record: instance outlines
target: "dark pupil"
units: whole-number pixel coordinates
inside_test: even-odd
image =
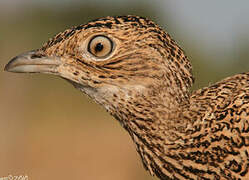
[[[95,52],[99,52],[103,50],[103,45],[101,43],[97,43],[95,47]]]

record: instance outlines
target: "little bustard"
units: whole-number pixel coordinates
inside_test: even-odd
[[[170,36],[151,20],[136,16],[118,16],[98,19],[82,25],[68,29],[52,38],[39,49],[22,54],[12,59],[5,67],[5,71],[16,72],[43,73],[53,74],[64,78],[105,108],[109,113],[115,117],[128,132],[136,145],[136,149],[140,155],[145,168],[152,174],[163,180],[170,179],[249,179],[249,77],[249,73],[238,74],[227,78],[213,85],[193,92],[189,90],[193,83],[192,68],[190,63],[183,51]]]

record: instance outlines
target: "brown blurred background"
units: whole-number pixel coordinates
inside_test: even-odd
[[[249,1],[212,0],[207,2],[192,0],[185,1],[181,0],[174,1],[170,0],[91,0],[85,1],[81,0],[38,0],[34,1],[28,0],[0,0],[0,7],[0,137],[0,177],[11,175],[28,175],[29,179],[42,180],[58,179],[125,180],[149,180],[153,179],[143,168],[138,155],[131,140],[128,135],[113,118],[97,105],[62,79],[47,75],[31,74],[16,74],[3,72],[4,65],[14,56],[20,53],[37,48],[55,34],[71,26],[82,24],[92,19],[109,15],[117,15],[134,14],[148,17],[154,20],[169,32],[187,53],[193,65],[196,79],[195,89],[208,85],[227,76],[242,72],[249,71]]]

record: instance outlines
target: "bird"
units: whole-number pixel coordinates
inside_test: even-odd
[[[183,50],[169,34],[153,21],[143,17],[131,15],[123,16],[109,16],[90,21],[84,24],[70,28],[56,35],[39,48],[16,56],[4,67],[5,71],[20,73],[39,73],[52,74],[63,78],[103,107],[115,118],[128,133],[135,145],[144,167],[151,175],[163,180],[183,180],[187,179],[196,180],[217,180],[221,179],[236,180],[249,179],[249,72],[233,75],[211,85],[198,90],[191,90],[194,80],[191,63]]]

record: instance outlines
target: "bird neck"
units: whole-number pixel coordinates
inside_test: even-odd
[[[181,118],[182,114],[181,109],[188,105],[188,94],[178,96],[179,91],[174,94],[169,92],[169,89],[165,88],[151,91],[140,91],[136,93],[132,91],[120,92],[119,90],[119,95],[115,94],[114,96],[114,101],[107,103],[110,105],[107,110],[113,115],[128,132],[136,145],[136,148],[142,159],[142,161],[146,169],[149,170],[152,175],[159,173],[158,178],[163,176],[168,173],[163,167],[157,168],[167,162],[167,158],[165,159],[160,158],[170,156],[170,151],[169,149],[183,143],[182,137],[184,137],[185,131],[188,125],[188,120]],[[182,97],[182,99],[176,99],[176,97]],[[163,172],[158,172],[161,168]],[[128,93],[130,97],[126,97]]]
[[[189,106],[189,96],[187,92],[184,92],[179,89],[173,89],[169,86],[144,88],[145,87],[137,85],[135,86],[122,86],[122,89],[118,88],[115,86],[106,86],[105,88],[97,89],[88,88],[75,83],[75,87],[86,93],[91,97],[99,104],[103,105],[108,112],[118,120],[123,127],[127,130],[134,142],[139,153],[145,168],[153,175],[157,176],[161,179],[168,179],[171,175],[170,171],[166,168],[170,168],[172,161],[172,156],[175,152],[171,150],[177,148],[184,143],[183,137],[185,137],[187,128],[189,129],[190,124],[189,120],[183,117],[182,110]]]

